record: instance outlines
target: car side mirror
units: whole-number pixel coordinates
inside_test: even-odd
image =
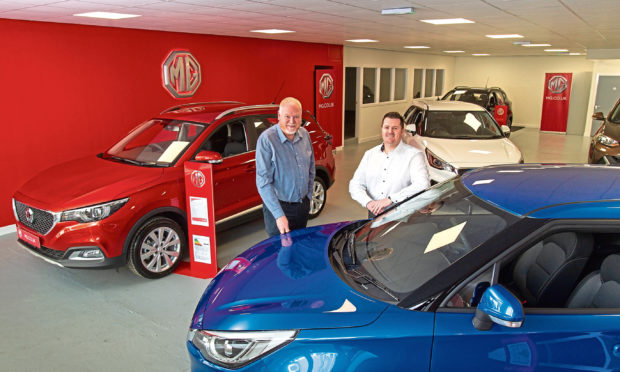
[[[416,131],[416,125],[414,124],[407,124],[405,127],[406,131],[410,132],[410,133],[415,135]]]
[[[604,121],[605,119],[604,114],[601,112],[597,112],[592,115],[592,117],[595,121],[596,120]]]
[[[211,151],[201,151],[195,156],[195,160],[198,161],[205,162],[213,164],[217,164],[222,163],[223,159],[221,154],[217,152]]]
[[[487,289],[483,294],[478,305],[472,322],[475,328],[482,331],[490,330],[494,323],[511,328],[520,328],[524,319],[524,314],[522,305],[517,297],[500,284],[495,284]]]
[[[506,125],[501,125],[501,127],[500,127],[503,134],[507,137],[509,137],[511,132],[511,128]]]

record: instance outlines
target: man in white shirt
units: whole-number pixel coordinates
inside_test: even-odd
[[[349,184],[349,191],[353,199],[369,210],[369,218],[377,215],[391,204],[401,201],[414,194],[425,189],[430,185],[428,172],[423,152],[403,142],[402,137],[404,129],[404,120],[398,112],[389,112],[383,116],[381,130],[383,143],[366,151],[354,175]]]

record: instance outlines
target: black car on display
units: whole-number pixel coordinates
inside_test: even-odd
[[[442,100],[459,101],[474,103],[483,107],[493,114],[496,106],[501,105],[507,106],[507,112],[505,125],[511,127],[513,120],[512,102],[508,98],[504,90],[498,87],[489,87],[479,88],[464,86],[457,86],[442,97]]]

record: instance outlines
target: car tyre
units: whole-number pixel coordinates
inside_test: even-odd
[[[315,177],[313,188],[312,197],[310,201],[310,209],[309,218],[311,219],[316,218],[320,214],[326,203],[327,196],[326,187],[325,183],[321,177]]]
[[[129,269],[138,275],[146,278],[153,279],[161,278],[173,272],[180,262],[187,247],[187,242],[186,235],[182,227],[178,223],[171,219],[164,217],[154,217],[143,224],[136,232],[133,236],[129,248],[129,253],[128,265]]]

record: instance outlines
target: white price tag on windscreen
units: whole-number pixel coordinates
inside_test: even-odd
[[[197,235],[193,235],[192,238],[193,249],[194,261],[204,263],[210,264],[211,262],[210,238],[205,236]]]
[[[194,225],[209,226],[208,211],[208,202],[206,198],[190,196],[190,210],[191,224]]]
[[[464,222],[460,224],[447,229],[440,232],[435,233],[429,242],[424,252],[427,253],[452,243],[457,239],[467,222]]]
[[[167,162],[169,163],[175,160],[180,153],[186,148],[189,143],[188,141],[173,141],[158,159],[157,162]]]

